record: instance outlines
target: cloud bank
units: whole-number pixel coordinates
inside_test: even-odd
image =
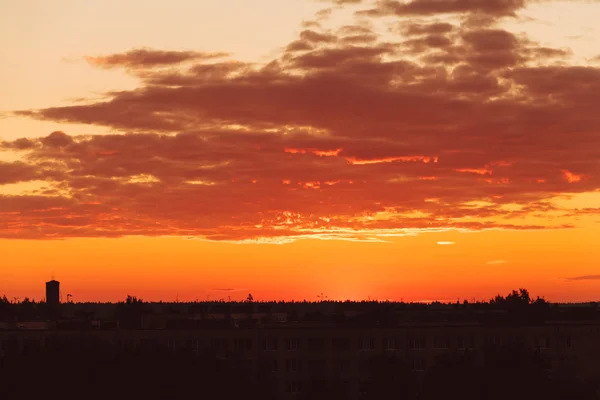
[[[499,27],[498,21],[515,16],[527,3],[519,0],[430,0],[365,2],[336,0],[335,4],[364,5],[358,12],[363,22],[328,31],[310,23],[291,44],[282,43],[282,52],[265,65],[232,60],[226,53],[179,52],[145,49],[87,58],[92,67],[123,68],[140,80],[138,89],[107,93],[104,99],[76,105],[16,111],[16,115],[62,123],[83,123],[111,128],[115,134],[93,135],[56,131],[37,139],[26,138],[0,143],[2,149],[21,154],[19,162],[0,162],[0,185],[46,182],[19,195],[0,195],[0,237],[16,238],[115,237],[127,235],[172,235],[220,240],[282,243],[301,238],[385,241],[385,237],[443,230],[522,229],[567,228],[571,221],[552,217],[559,210],[549,200],[558,194],[591,192],[599,189],[600,132],[600,68],[572,63],[568,49],[549,48]],[[384,17],[392,17],[394,37],[382,39],[363,19],[377,21]]]

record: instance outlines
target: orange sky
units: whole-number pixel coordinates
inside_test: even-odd
[[[600,57],[592,45],[600,36],[591,16],[600,14],[600,4],[587,2],[467,1],[364,1],[257,0],[254,8],[239,0],[228,0],[209,6],[190,1],[105,3],[98,7],[59,0],[51,9],[43,1],[2,3],[0,13],[0,32],[9,61],[0,67],[0,85],[16,93],[0,101],[0,295],[43,298],[43,282],[54,275],[76,301],[120,300],[130,293],[148,300],[241,299],[251,292],[256,299],[316,300],[320,292],[332,299],[452,300],[485,299],[521,286],[554,301],[597,301],[600,285],[598,238],[600,234],[600,113]]]

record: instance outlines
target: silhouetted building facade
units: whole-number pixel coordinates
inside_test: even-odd
[[[581,376],[600,377],[600,341],[600,324],[596,321],[549,322],[530,326],[486,326],[476,323],[406,323],[388,327],[342,327],[319,323],[283,323],[265,324],[251,328],[223,328],[195,329],[191,328],[123,329],[97,321],[82,332],[80,325],[54,326],[48,322],[46,328],[37,323],[0,326],[0,351],[34,354],[41,349],[50,346],[85,352],[102,342],[111,346],[101,348],[124,353],[151,352],[160,349],[179,354],[187,352],[199,356],[208,350],[222,359],[237,360],[251,376],[267,378],[280,399],[291,399],[304,391],[312,391],[313,377],[335,377],[344,388],[345,400],[359,400],[373,373],[370,364],[374,356],[383,355],[397,358],[422,379],[446,356],[459,356],[472,352],[476,365],[484,363],[484,348],[494,345],[500,347],[512,343],[523,343],[525,347],[536,351],[556,369],[571,368]]]
[[[58,306],[60,303],[60,281],[52,280],[46,283],[46,304],[53,306]]]
[[[118,304],[76,304],[68,302],[52,309],[50,318],[35,319],[22,304],[4,303],[4,319],[0,318],[0,360],[38,354],[46,351],[90,357],[110,356],[120,360],[138,360],[142,363],[187,363],[191,376],[202,375],[221,363],[241,373],[231,381],[242,385],[242,378],[270,388],[277,399],[291,400],[328,399],[360,400],[381,399],[375,393],[417,387],[420,397],[397,397],[426,400],[442,398],[481,399],[482,397],[440,396],[434,389],[453,390],[460,388],[491,393],[522,375],[529,379],[576,377],[579,387],[585,382],[600,382],[600,310],[596,304],[539,306],[530,304],[521,309],[503,309],[489,305],[440,304],[420,305],[385,303],[313,303],[231,304],[223,302],[205,303],[145,303],[130,299]],[[47,301],[50,306],[60,304],[60,283],[53,280],[47,283]],[[521,392],[526,399],[551,397]],[[530,387],[543,388],[545,384],[536,381]],[[509,396],[484,397],[491,400],[509,398]],[[491,381],[501,383],[487,391]],[[590,399],[595,397],[563,397],[557,398]],[[515,371],[513,375],[503,372],[511,368]],[[13,318],[17,312],[23,313],[18,319]]]

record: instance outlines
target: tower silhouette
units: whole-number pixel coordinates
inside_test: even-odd
[[[60,283],[54,279],[46,283],[46,303],[52,306],[56,306],[60,304]]]

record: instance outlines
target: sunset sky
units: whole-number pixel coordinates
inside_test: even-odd
[[[330,299],[429,300],[485,299],[521,287],[552,301],[600,301],[600,26],[600,1],[500,0],[220,0],[216,1],[83,0],[5,0],[0,7],[0,296],[43,299],[45,281],[54,276],[75,301],[119,301],[129,293],[147,300],[243,299],[250,291],[256,300],[315,300],[322,293]]]

